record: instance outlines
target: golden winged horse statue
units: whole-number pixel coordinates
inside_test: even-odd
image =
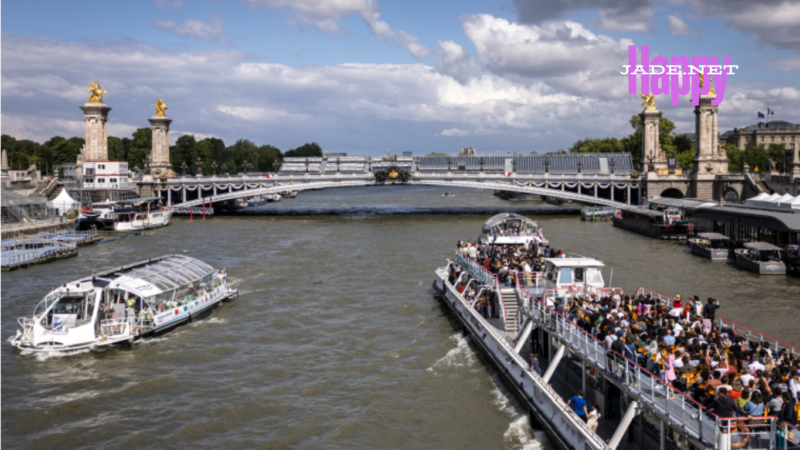
[[[89,99],[87,103],[103,103],[103,97],[108,93],[104,90],[102,90],[100,83],[96,80],[91,81],[91,86],[84,91],[88,92],[92,94]]]

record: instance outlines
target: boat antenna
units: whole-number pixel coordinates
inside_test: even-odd
[[[609,287],[611,287],[614,285],[612,284],[613,278],[613,273],[614,271],[612,266],[611,270],[609,282]]]

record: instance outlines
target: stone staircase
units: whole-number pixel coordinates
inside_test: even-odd
[[[514,332],[514,324],[518,309],[519,310],[517,294],[515,289],[511,287],[503,287],[501,291],[503,298],[503,302],[506,312],[505,331]]]

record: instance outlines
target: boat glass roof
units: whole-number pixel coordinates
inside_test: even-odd
[[[486,221],[485,226],[489,228],[500,223],[508,221],[522,221],[530,223],[535,226],[537,226],[537,222],[521,215],[513,213],[502,213],[492,217]]]
[[[159,260],[158,262],[120,271],[116,275],[120,276],[122,275],[147,282],[157,287],[163,291],[174,289],[203,277],[214,271],[213,268],[203,262],[187,256],[179,255],[173,255]]]

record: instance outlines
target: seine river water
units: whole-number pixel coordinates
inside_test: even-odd
[[[487,214],[428,215],[429,208],[447,207],[462,213],[476,207],[504,210],[532,204],[503,202],[486,191],[455,191],[456,197],[442,198],[442,188],[386,187],[312,191],[264,208],[284,215],[215,218],[204,221],[175,218],[169,227],[139,236],[80,249],[79,257],[2,275],[2,331],[4,340],[15,333],[17,317],[27,315],[51,287],[91,274],[95,270],[170,253],[183,253],[228,270],[228,280],[241,291],[239,299],[221,306],[211,317],[131,347],[56,357],[21,355],[4,341],[2,348],[2,445],[4,449],[94,448],[324,448],[535,449],[549,447],[545,433],[532,428],[521,409],[504,390],[493,370],[476,354],[469,341],[457,333],[431,289],[434,269],[451,257],[457,239],[475,239]],[[613,268],[613,284],[631,292],[642,285],[665,294],[716,296],[722,301],[720,315],[797,345],[800,341],[797,319],[800,279],[781,276],[760,277],[723,262],[714,262],[690,255],[685,245],[651,239],[611,227],[610,223],[585,223],[578,216],[544,215],[537,218],[554,246],[605,261],[607,281]]]

